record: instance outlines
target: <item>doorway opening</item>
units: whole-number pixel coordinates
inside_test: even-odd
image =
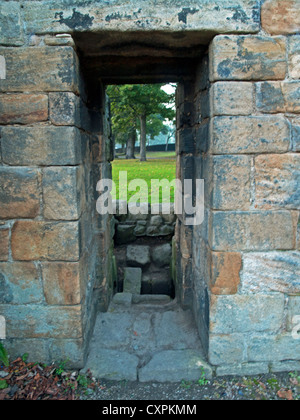
[[[127,210],[118,212],[114,215],[115,226],[114,245],[115,268],[114,293],[130,293],[142,296],[145,300],[147,295],[163,295],[166,301],[175,297],[175,277],[176,273],[175,252],[173,248],[176,220],[174,208],[176,168],[175,136],[176,128],[176,108],[175,104],[176,84],[124,84],[106,86],[106,93],[109,99],[111,112],[112,134],[114,145],[114,159],[112,163],[112,178],[114,185],[113,198],[116,202],[116,209]]]

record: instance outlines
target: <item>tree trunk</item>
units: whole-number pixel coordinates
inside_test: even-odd
[[[128,137],[126,151],[126,159],[135,159],[134,150],[135,152],[136,134],[136,130],[134,129],[132,129]]]
[[[140,161],[146,161],[146,115],[141,115],[140,118],[141,131],[140,140]]]

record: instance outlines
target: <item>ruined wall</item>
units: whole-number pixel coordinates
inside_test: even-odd
[[[135,2],[125,1],[26,0],[0,2],[0,125],[1,139],[0,184],[0,313],[7,319],[7,347],[11,354],[30,352],[31,359],[46,361],[70,358],[75,366],[83,365],[96,309],[106,309],[112,290],[111,243],[113,224],[111,217],[99,218],[96,213],[96,181],[110,176],[111,145],[107,110],[101,80],[106,62],[126,80],[143,67],[117,66],[124,49],[134,58],[127,63],[135,63],[141,52],[147,55],[146,76],[179,81],[178,103],[177,165],[179,177],[202,177],[206,180],[205,222],[198,228],[186,227],[180,217],[176,227],[178,297],[184,307],[192,307],[210,363],[217,367],[217,373],[254,373],[274,370],[299,369],[300,340],[293,335],[295,317],[300,315],[300,292],[299,169],[300,133],[299,106],[300,43],[299,0],[254,0],[187,1],[176,0]],[[102,57],[98,62],[91,61],[89,72],[81,71],[86,58],[93,57],[98,50],[114,55],[114,62]],[[199,63],[197,69],[186,64],[191,57]],[[119,77],[108,65],[105,76]]]

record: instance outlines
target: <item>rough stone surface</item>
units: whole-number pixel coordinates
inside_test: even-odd
[[[212,249],[216,251],[258,251],[281,250],[290,250],[295,248],[295,233],[293,223],[293,219],[291,213],[287,211],[254,211],[252,212],[218,212],[213,214],[212,219],[213,226]]]
[[[151,263],[150,247],[149,246],[137,245],[129,245],[127,248],[127,252],[126,256],[127,262],[128,265],[134,267],[139,267],[144,268]]]
[[[294,36],[289,39],[290,44],[289,45],[289,74],[292,78],[293,79],[299,79],[300,69],[300,36],[298,36],[300,35]]]
[[[42,47],[37,47],[32,49],[24,48],[4,48],[0,47],[0,55],[4,56],[6,61],[7,71],[6,79],[1,81],[0,88],[0,92],[14,92],[18,91],[31,92],[71,91],[78,92],[78,76],[76,66],[76,56],[72,47],[58,47],[54,48]]]
[[[245,253],[243,256],[243,270],[241,276],[241,292],[261,293],[274,292],[279,292],[287,294],[295,294],[300,293],[300,252],[269,252],[267,253]]]
[[[210,81],[225,80],[282,80],[285,78],[287,69],[286,56],[286,41],[284,37],[239,36],[216,36],[213,41],[210,48],[211,71],[210,76]]]
[[[242,266],[242,261],[241,254],[237,253],[212,252],[211,260],[211,267],[210,288],[211,292],[216,295],[229,295],[236,294],[240,283],[240,273]]]
[[[142,272],[141,268],[134,268],[127,267],[124,271],[124,286],[123,291],[126,293],[136,294],[140,294],[141,292]]]
[[[172,252],[171,245],[167,243],[168,244],[161,245],[156,247],[152,249],[152,261],[159,267],[169,266],[170,265]]]
[[[255,186],[256,190],[255,199],[256,208],[269,209],[281,208],[292,209],[300,209],[300,191],[299,187],[300,181],[300,154],[291,154],[277,155],[272,154],[264,156],[258,156],[255,160]]]
[[[300,106],[299,102],[300,94],[300,82],[294,81],[292,82],[267,82],[259,83],[257,87],[257,106],[260,111],[267,113],[287,113],[285,112],[300,114]]]
[[[268,0],[263,3],[261,12],[262,24],[263,29],[269,33],[273,35],[286,34],[294,34],[299,33],[300,29],[300,25],[299,0]]]
[[[30,261],[43,259],[53,261],[78,261],[80,255],[79,232],[79,227],[77,222],[50,222],[28,221],[16,221],[12,230],[12,255],[15,260]]]
[[[250,115],[253,111],[253,84],[246,82],[218,82],[213,84],[211,90],[210,94],[211,108],[211,116],[240,115]]]
[[[9,229],[4,227],[3,229],[1,225],[0,226],[0,261],[7,261],[9,256]]]
[[[68,263],[52,262],[50,263],[42,262],[43,286],[46,302],[50,305],[73,305],[80,304],[81,300],[80,273],[80,267],[78,263]]]
[[[194,350],[169,350],[156,354],[153,358],[147,365],[140,369],[139,374],[139,378],[140,382],[149,382],[153,381],[162,382],[181,382],[182,380],[193,381],[197,381],[204,372],[206,378],[209,379],[212,377],[212,369],[208,364],[204,362],[202,356]]]
[[[82,183],[83,175],[83,171],[82,167],[69,167],[53,168],[54,167],[43,169],[43,180],[42,184],[43,188],[44,214],[45,219],[54,220],[78,220],[83,210],[83,187]]]
[[[18,1],[12,1],[8,2],[2,2],[0,6],[0,45],[11,46],[20,46],[24,44],[24,35],[23,26],[21,18],[21,6]]]
[[[212,128],[210,146],[212,153],[217,154],[238,154],[261,153],[275,153],[288,152],[290,145],[290,132],[288,124],[284,118],[277,116],[254,116],[250,117],[215,117],[212,122]]]
[[[86,374],[89,369],[92,372],[93,376],[99,379],[103,379],[119,381],[137,381],[137,371],[139,359],[136,356],[123,351],[112,350],[102,349],[92,351],[90,354],[85,369],[81,371]]]
[[[1,204],[0,209],[0,219],[27,218],[34,218],[39,214],[40,208],[40,191],[39,186],[40,174],[35,169],[3,167],[0,167],[0,200]]]
[[[18,262],[12,263],[8,262],[6,263],[0,263],[0,304],[17,304],[21,305],[23,304],[40,303],[43,299],[43,291],[37,267],[32,262]]]
[[[282,325],[284,308],[284,295],[280,294],[268,295],[248,295],[220,296],[211,296],[210,331],[214,334],[226,334],[239,333],[272,331],[275,332],[279,331]]]
[[[0,94],[0,124],[29,124],[48,120],[48,96],[44,94]]]
[[[35,126],[33,127],[5,127],[1,128],[1,140],[3,161],[10,165],[22,166],[41,165],[52,165],[56,166],[65,165],[76,165],[80,163],[82,158],[81,151],[81,140],[79,130],[73,127],[61,127]]]

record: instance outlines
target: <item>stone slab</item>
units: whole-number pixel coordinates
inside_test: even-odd
[[[127,247],[126,258],[128,266],[137,267],[143,268],[149,265],[151,261],[150,251],[150,247],[149,246],[139,245],[130,245]]]
[[[137,356],[122,351],[107,349],[94,350],[94,351],[90,353],[87,363],[85,367],[81,372],[86,374],[89,369],[92,373],[92,375],[98,379],[114,380],[119,381],[137,381],[137,371],[139,360]]]
[[[195,381],[199,380],[202,374],[205,374],[206,379],[212,379],[212,369],[203,359],[202,355],[198,351],[192,350],[167,350],[162,352],[155,354],[149,363],[139,370],[139,382],[169,382],[173,383],[180,382],[183,380],[190,381]]]
[[[142,269],[140,268],[136,268],[126,267],[124,271],[124,284],[123,291],[126,293],[136,294],[140,294],[141,292],[142,276]]]

